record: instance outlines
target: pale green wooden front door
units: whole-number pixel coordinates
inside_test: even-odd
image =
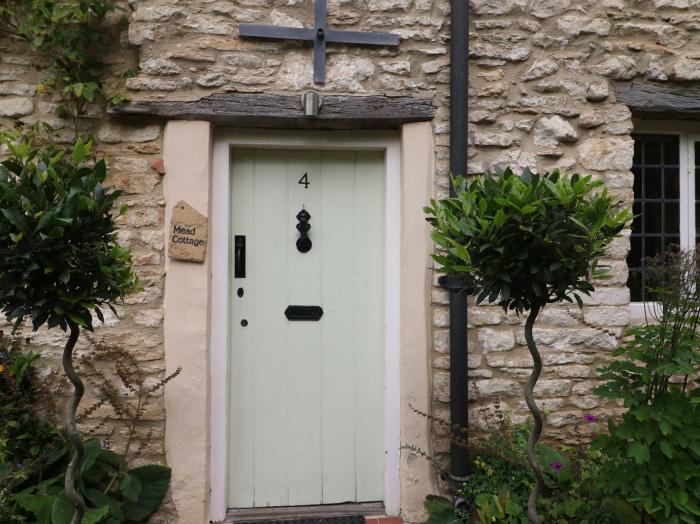
[[[384,224],[385,181],[383,152],[272,150],[234,150],[232,158],[232,236],[246,236],[246,278],[236,278],[232,252],[230,405],[229,506],[233,508],[329,504],[383,500]],[[284,314],[288,305],[321,306],[324,314],[319,321],[289,321]],[[304,208],[310,215],[312,249],[305,254],[298,251],[297,214]]]

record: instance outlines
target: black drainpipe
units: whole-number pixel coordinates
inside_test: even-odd
[[[451,76],[450,139],[450,164],[452,175],[467,176],[468,78],[469,18],[468,0],[453,0],[451,10]],[[451,422],[454,434],[465,439],[468,423],[468,348],[467,325],[467,294],[453,287],[450,291],[450,386]],[[468,470],[468,453],[467,448],[451,443],[451,475],[454,480],[466,478]],[[455,196],[455,189],[451,184],[450,191],[451,195]]]

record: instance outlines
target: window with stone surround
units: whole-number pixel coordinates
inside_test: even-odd
[[[627,259],[629,270],[628,285],[633,303],[643,302],[645,281],[644,258],[663,254],[673,245],[692,250],[700,236],[700,224],[696,224],[696,210],[700,201],[695,195],[696,179],[700,174],[700,135],[685,133],[672,133],[654,134],[640,133],[633,135],[635,141],[633,167],[634,181],[634,200],[633,211],[636,216],[632,226],[631,249]]]

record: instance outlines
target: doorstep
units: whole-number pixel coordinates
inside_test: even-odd
[[[398,517],[376,516],[366,516],[365,519],[365,524],[403,524],[402,518]]]
[[[385,515],[383,503],[351,503],[344,504],[298,507],[279,507],[230,510],[225,521],[226,524],[261,524],[274,523],[283,524],[287,523],[294,524],[308,523],[313,524],[403,524],[399,517],[389,517]]]

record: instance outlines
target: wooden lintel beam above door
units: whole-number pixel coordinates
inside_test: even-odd
[[[217,93],[195,101],[135,101],[109,110],[111,115],[132,116],[145,116],[176,120],[200,120],[227,126],[287,129],[316,129],[339,130],[376,129],[395,129],[406,123],[429,121],[434,118],[435,108],[431,99],[414,97],[356,96],[322,95],[322,107],[319,115],[314,117],[305,116],[300,94],[294,95],[235,93]]]
[[[645,81],[634,81],[632,82],[617,82],[614,86],[614,90],[617,101],[628,106],[634,117],[645,119],[686,120],[693,120],[700,117],[700,86],[696,83],[657,83]]]

